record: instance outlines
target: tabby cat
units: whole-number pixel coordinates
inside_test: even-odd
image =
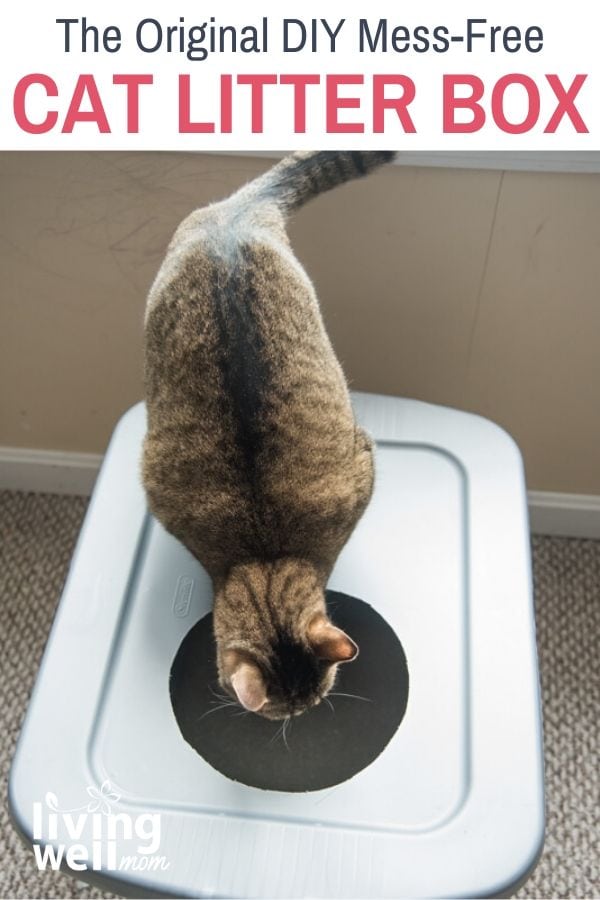
[[[143,453],[143,480],[152,514],[199,560],[212,578],[214,590],[214,624],[220,685],[246,709],[272,719],[289,718],[319,703],[333,686],[338,664],[354,659],[359,649],[349,636],[332,624],[326,613],[324,590],[333,565],[371,498],[374,470],[371,439],[355,422],[345,378],[326,333],[312,283],[291,250],[286,231],[286,216],[317,194],[370,171],[393,157],[391,152],[296,152],[225,200],[192,213],[179,225],[149,295],[145,323],[145,377],[148,424]]]

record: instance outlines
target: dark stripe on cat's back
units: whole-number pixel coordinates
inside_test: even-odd
[[[221,373],[224,392],[222,399],[224,409],[230,413],[234,427],[233,438],[243,470],[239,474],[254,495],[258,488],[259,476],[257,458],[262,446],[265,402],[271,378],[271,370],[260,325],[260,300],[253,268],[259,264],[254,258],[253,249],[246,245],[240,245],[232,251],[231,258],[215,259],[212,293],[218,334],[218,362]]]
[[[351,151],[350,156],[353,162],[356,169],[361,176],[367,174],[367,169],[364,160],[363,153],[359,151]]]

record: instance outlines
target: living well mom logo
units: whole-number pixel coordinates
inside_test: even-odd
[[[109,781],[105,780],[99,789],[94,786],[87,786],[88,801],[81,806],[68,809],[60,809],[55,793],[47,792],[44,803],[35,801],[33,805],[33,849],[38,869],[58,869],[65,865],[76,873],[87,870],[152,871],[168,869],[170,864],[163,855],[159,854],[161,834],[161,822],[159,813],[146,813],[134,815],[124,812],[113,813],[111,804],[119,802],[121,796],[112,789]]]

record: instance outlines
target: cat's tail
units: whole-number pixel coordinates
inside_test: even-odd
[[[365,175],[382,165],[393,160],[396,154],[394,151],[298,151],[286,157],[260,177],[248,185],[245,190],[256,200],[269,200],[275,203],[284,214],[291,213],[317,195],[348,181]]]

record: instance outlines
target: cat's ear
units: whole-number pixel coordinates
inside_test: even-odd
[[[241,705],[248,711],[257,712],[263,707],[267,700],[266,688],[263,676],[258,666],[250,662],[241,662],[231,676],[231,684]]]
[[[345,632],[332,624],[325,615],[321,614],[314,618],[308,627],[307,634],[309,642],[316,656],[321,659],[333,663],[347,662],[355,659],[360,649]]]

